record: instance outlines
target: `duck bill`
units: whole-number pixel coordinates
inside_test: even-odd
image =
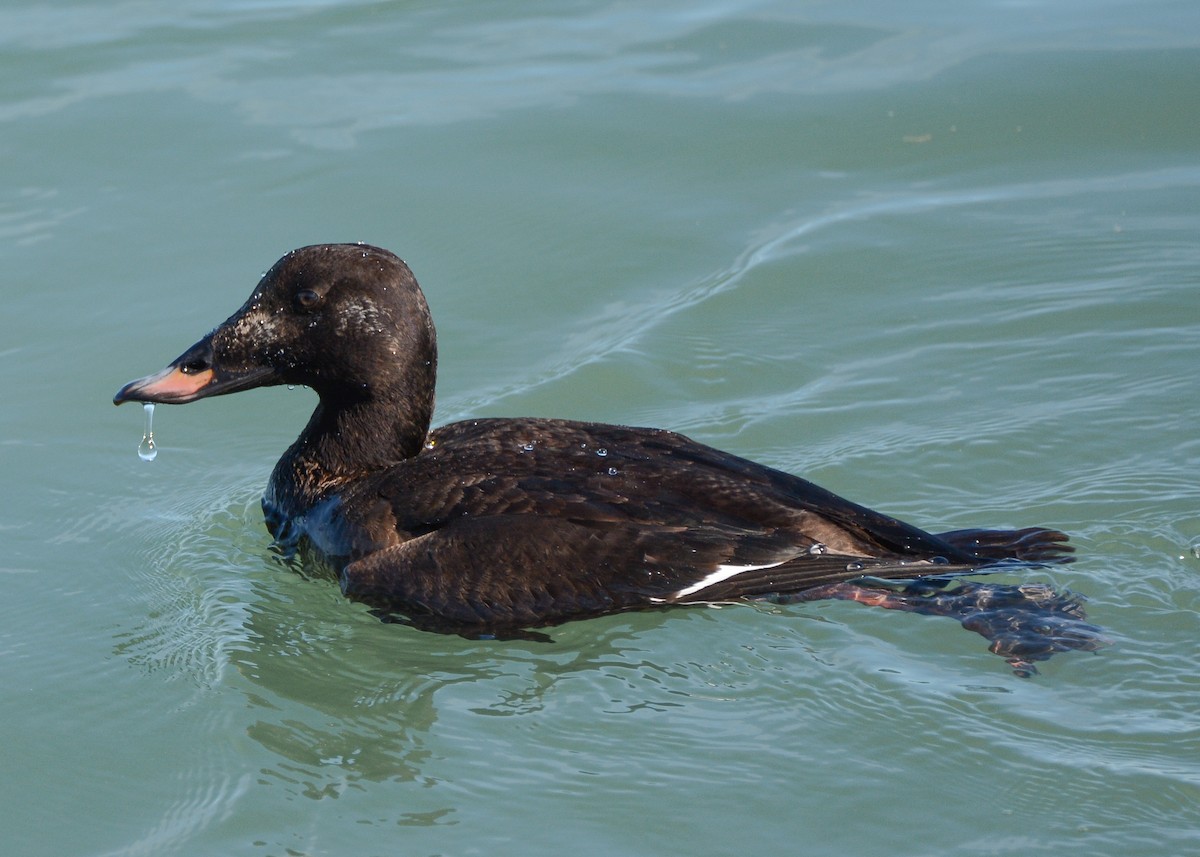
[[[159,372],[130,382],[122,387],[113,398],[114,404],[119,405],[128,401],[134,401],[177,404],[189,402],[213,394],[210,390],[214,382],[214,373],[211,369],[192,373],[187,373],[173,364]]]
[[[254,366],[238,371],[230,371],[217,365],[213,356],[211,334],[192,347],[161,371],[127,383],[116,394],[113,399],[115,406],[130,401],[170,404],[182,404],[205,398],[272,383],[274,371],[271,367]]]

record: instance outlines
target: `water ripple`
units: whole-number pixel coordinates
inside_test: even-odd
[[[154,519],[136,524],[144,546],[138,553],[133,570],[139,585],[144,619],[138,626],[117,635],[115,653],[152,672],[163,672],[168,680],[185,678],[208,690],[220,684],[229,665],[230,651],[246,644],[246,609],[253,596],[243,570],[262,566],[266,558],[257,493],[247,489],[231,502],[229,486],[201,486],[167,501],[169,511],[159,511]]]
[[[452,413],[468,413],[557,382],[620,354],[648,350],[646,342],[674,319],[736,289],[760,269],[795,255],[812,252],[811,239],[846,223],[938,213],[1011,201],[1045,201],[1093,194],[1147,192],[1167,188],[1200,187],[1200,172],[1191,166],[1167,169],[970,188],[958,188],[935,192],[909,188],[877,193],[834,204],[822,214],[787,218],[760,230],[728,266],[699,280],[612,303],[563,334],[561,350],[537,362],[514,381],[447,400]],[[1025,300],[1019,290],[1006,296],[1018,309],[1010,317],[996,316],[994,321],[1022,322],[1030,312],[1045,313],[1055,311],[1053,290],[1038,282],[1036,302]],[[1089,300],[1100,304],[1108,300],[1103,292],[1090,297],[1074,284],[1063,289],[1062,305],[1057,311],[1081,311]],[[928,353],[953,346],[938,341],[945,335],[932,326],[921,332],[930,339],[906,347]],[[902,362],[912,354],[894,353],[866,358],[882,365]],[[843,374],[854,374],[857,369],[877,376],[876,365],[848,362]],[[955,299],[978,303],[980,295],[968,287],[957,291]],[[809,390],[793,390],[782,395],[810,399]],[[998,417],[1019,422],[1018,413]],[[823,379],[821,385],[836,383],[834,379]]]

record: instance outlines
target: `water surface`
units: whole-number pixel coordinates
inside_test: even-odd
[[[1200,11],[1172,2],[891,4],[510,2],[485,8],[390,2],[18,3],[0,10],[3,312],[0,316],[0,502],[4,756],[0,817],[7,853],[27,855],[664,854],[1181,854],[1200,851],[1200,652],[1200,449],[1196,429],[1200,246]],[[702,609],[605,618],[556,628],[553,644],[472,642],[379,623],[326,580],[273,556],[257,503],[271,467],[314,405],[308,390],[266,390],[155,412],[156,461],[137,457],[141,412],[107,404],[120,383],[159,368],[233,311],[279,254],[305,243],[351,240],[376,242],[406,257],[426,289],[442,338],[438,422],[479,415],[550,415],[669,427],[786,470],[929,529],[1050,524],[1073,534],[1077,563],[1006,576],[1078,591],[1115,643],[1100,653],[1060,655],[1023,680],[955,622],[835,603]]]

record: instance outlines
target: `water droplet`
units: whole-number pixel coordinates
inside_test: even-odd
[[[864,563],[855,561],[856,562],[851,562],[846,565],[846,570],[851,572],[860,571],[865,568]]]
[[[615,476],[619,474],[619,470],[615,467],[609,467],[607,471],[609,476]]]
[[[596,450],[596,454],[601,457],[607,456],[609,451],[605,448],[600,448]]]
[[[520,444],[520,449],[526,452],[533,451],[535,447],[535,442],[529,441]]]
[[[946,557],[940,556],[934,556],[929,559],[929,563],[937,565],[948,565],[949,561]]]
[[[138,448],[138,455],[142,460],[151,461],[155,459],[157,451],[153,433],[153,422],[154,404],[147,401],[144,405],[145,420],[143,437]]]
[[[827,553],[828,549],[826,545],[822,543],[813,543],[808,549],[808,553],[811,555],[822,555]]]

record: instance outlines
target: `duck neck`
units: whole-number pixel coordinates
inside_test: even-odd
[[[301,514],[348,483],[413,457],[421,451],[429,430],[433,407],[433,391],[431,382],[425,395],[415,390],[398,391],[391,395],[373,394],[369,391],[353,399],[323,395],[305,428],[274,469],[268,491],[269,502],[287,516]]]

